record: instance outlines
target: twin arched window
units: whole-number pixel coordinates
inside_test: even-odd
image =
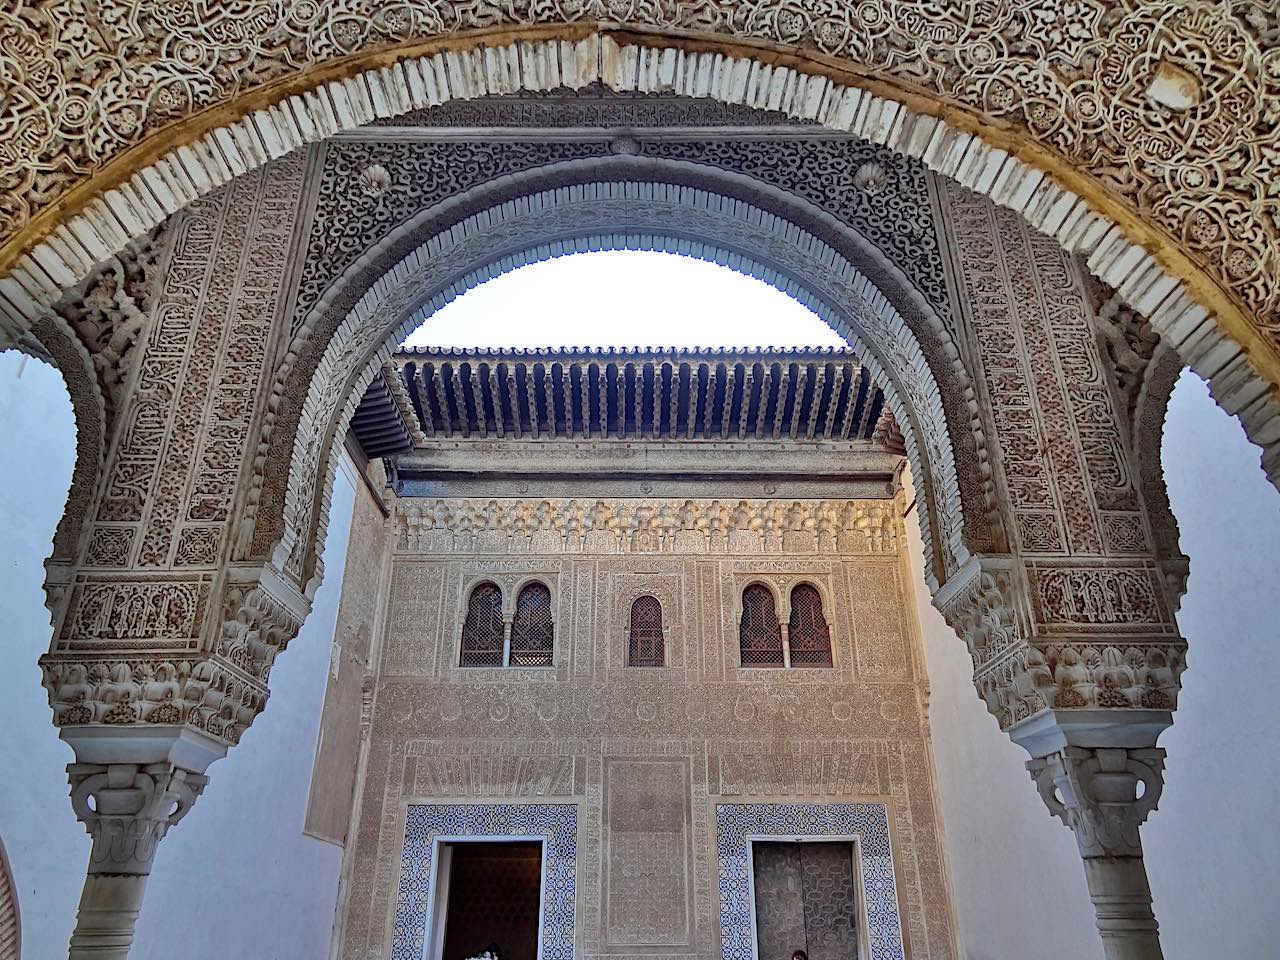
[[[636,599],[631,606],[628,636],[628,665],[636,667],[660,667],[665,665],[665,645],[661,605],[657,598],[645,595]]]
[[[459,665],[463,667],[549,667],[553,665],[554,647],[554,623],[552,614],[550,589],[544,584],[535,581],[524,585],[517,597],[515,613],[509,627],[503,615],[501,589],[491,582],[481,583],[472,588],[463,625]]]
[[[797,584],[790,594],[790,614],[785,635],[778,617],[773,592],[763,584],[755,583],[744,588],[742,599],[742,618],[740,624],[740,662],[743,667],[833,667],[830,630],[823,611],[821,595],[811,584]]]

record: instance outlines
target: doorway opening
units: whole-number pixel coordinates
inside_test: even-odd
[[[752,870],[757,954],[758,960],[790,959],[797,950],[804,950],[810,960],[858,960],[867,956],[861,944],[865,924],[861,923],[857,847],[853,839],[830,840],[800,841],[755,840],[752,844]]]
[[[426,954],[434,960],[469,960],[496,945],[502,960],[537,960],[539,951],[543,848],[539,840],[466,840],[441,841],[438,847],[434,949]]]

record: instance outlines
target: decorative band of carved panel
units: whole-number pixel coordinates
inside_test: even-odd
[[[399,550],[426,553],[546,553],[577,552],[611,554],[652,552],[685,553],[851,555],[895,553],[898,543],[893,500],[770,500],[552,499],[414,499],[399,501]]]

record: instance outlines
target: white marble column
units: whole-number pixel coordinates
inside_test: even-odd
[[[1055,711],[1011,731],[1015,740],[1033,753],[1027,766],[1049,811],[1073,830],[1084,865],[1086,878],[1107,960],[1163,960],[1140,839],[1140,826],[1157,804],[1163,787],[1164,750],[1151,745],[1166,723],[1145,711],[1120,712],[1109,717],[1105,711],[1081,711],[1078,718],[1065,717],[1071,711]],[[1081,746],[1082,741],[1099,745]]]
[[[169,829],[184,817],[208,781],[204,772],[212,761],[225,755],[226,745],[198,731],[181,727],[117,727],[96,725],[64,729],[63,736],[76,750],[77,762],[67,765],[73,808],[93,839],[90,859],[69,952],[69,960],[126,960],[132,944],[134,929],[158,844]]]

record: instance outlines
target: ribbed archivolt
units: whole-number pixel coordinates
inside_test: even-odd
[[[525,438],[767,440],[870,440],[901,435],[887,428],[890,416],[881,391],[853,354],[842,350],[613,352],[408,350],[395,358],[423,434],[431,438]]]
[[[3,847],[0,845],[0,960],[17,960],[19,953],[20,936],[19,919],[15,892],[13,888],[9,867]]]

